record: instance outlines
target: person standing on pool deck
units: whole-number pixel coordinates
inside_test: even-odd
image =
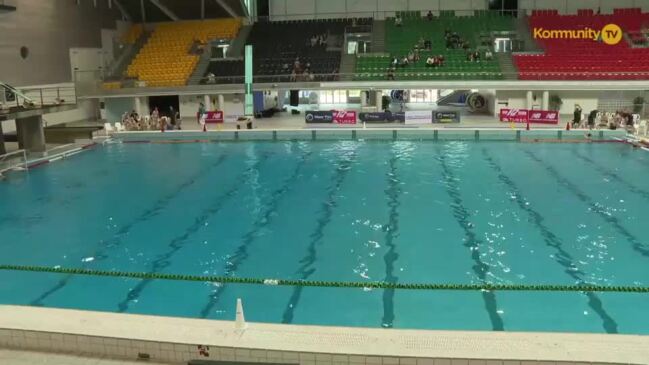
[[[582,111],[582,110],[579,104],[575,104],[575,108],[573,114],[573,127],[579,127],[580,123],[581,123]]]

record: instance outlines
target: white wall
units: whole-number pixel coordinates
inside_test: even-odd
[[[101,71],[104,66],[106,56],[102,48],[70,48],[69,53],[71,74],[74,81],[76,71]]]
[[[273,20],[319,18],[332,18],[341,17],[346,15],[356,17],[372,17],[382,18],[386,16],[393,16],[395,11],[420,11],[424,14],[430,10],[434,12],[441,10],[456,10],[458,15],[467,15],[472,14],[473,10],[480,10],[487,9],[488,0],[325,0],[270,0],[269,13]]]
[[[109,98],[105,99],[106,120],[112,123],[121,121],[121,118],[124,112],[130,111],[134,109],[134,98],[127,97],[125,98]]]
[[[559,114],[572,114],[575,104],[579,104],[585,113],[598,108],[599,99],[608,92],[593,90],[591,91],[550,91],[550,95],[557,95],[562,99],[563,103]],[[510,108],[527,109],[527,102],[526,91],[496,91],[496,112],[502,108]],[[541,109],[543,91],[534,91],[533,94],[537,97],[533,103],[534,109]],[[499,105],[499,102],[508,102],[509,106]]]
[[[69,57],[69,49],[73,47],[101,47],[101,28],[113,28],[120,13],[114,7],[108,10],[106,1],[98,1],[98,8],[94,7],[93,1],[81,1],[79,5],[73,0],[18,0],[17,11],[0,14],[0,80],[15,85],[29,85],[66,82],[71,81]],[[25,59],[21,58],[19,50],[23,45],[29,49],[29,56]]]
[[[111,29],[101,29],[101,41],[103,57],[103,62],[102,67],[107,70],[114,60],[115,58],[114,49],[114,40],[119,34],[117,30]]]
[[[225,122],[235,122],[237,118],[244,116],[244,94],[224,94],[224,105],[223,109]],[[183,119],[183,123],[191,123],[195,121],[195,116],[198,110],[199,105],[203,100],[203,96],[197,95],[193,96],[179,96],[179,111]],[[210,95],[213,110],[218,103],[218,95]]]

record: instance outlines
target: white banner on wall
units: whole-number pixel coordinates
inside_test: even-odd
[[[405,111],[405,124],[432,124],[432,111]]]

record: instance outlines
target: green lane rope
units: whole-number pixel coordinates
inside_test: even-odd
[[[72,268],[10,265],[0,265],[0,271],[14,271],[64,274],[105,277],[129,278],[133,279],[202,282],[229,284],[244,284],[286,286],[321,287],[392,289],[417,290],[489,291],[537,291],[560,292],[607,292],[630,293],[649,293],[649,287],[629,286],[606,286],[585,284],[581,285],[562,285],[540,284],[536,285],[520,284],[447,284],[423,283],[419,284],[411,283],[365,282],[315,281],[278,279],[249,278],[226,276],[207,276],[154,273],[132,272],[106,271]]]

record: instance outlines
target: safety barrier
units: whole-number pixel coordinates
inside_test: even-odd
[[[369,282],[316,281],[262,278],[249,278],[226,276],[209,276],[138,272],[105,271],[75,268],[9,265],[0,265],[0,271],[35,272],[104,277],[112,277],[151,280],[185,281],[192,282],[205,282],[225,284],[250,284],[257,285],[348,288],[396,289],[403,290],[434,290],[457,291],[535,291],[558,292],[606,292],[629,293],[649,293],[649,287],[635,286],[607,286],[586,284],[576,285],[530,284],[492,284],[488,283],[476,284],[410,283],[393,283],[380,281]]]

